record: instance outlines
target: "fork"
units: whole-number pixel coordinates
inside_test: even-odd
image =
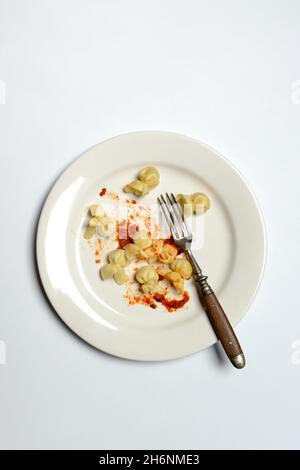
[[[231,362],[236,368],[240,369],[245,366],[245,358],[239,342],[229,321],[223,309],[211,287],[207,281],[207,276],[203,274],[202,270],[194,256],[191,249],[193,235],[185,220],[183,212],[173,193],[170,194],[166,193],[166,200],[163,195],[158,197],[158,201],[175,243],[177,245],[186,252],[192,265],[194,278],[202,305],[208,317],[212,327],[217,337],[220,341],[227,355]]]

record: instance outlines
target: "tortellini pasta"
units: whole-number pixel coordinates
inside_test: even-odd
[[[210,207],[210,201],[208,197],[203,193],[199,192],[192,194],[193,210],[193,212],[196,214],[203,213],[207,211]]]
[[[114,236],[116,232],[116,220],[111,217],[106,216],[102,218],[97,226],[97,234],[101,237],[106,238],[110,238]]]
[[[154,241],[153,239],[153,244],[152,244],[155,254],[159,255],[161,252],[163,248],[164,242],[164,240],[160,239],[155,239]]]
[[[190,195],[182,194],[181,193],[176,195],[176,198],[180,205],[186,216],[191,215],[193,211],[193,207],[192,198]]]
[[[85,229],[84,238],[89,239],[96,235],[99,240],[95,240],[96,244],[90,243],[93,248],[97,257],[96,263],[100,262],[99,255],[100,247],[106,248],[111,245],[111,241],[103,238],[110,238],[115,242],[119,242],[119,247],[109,252],[107,258],[107,263],[99,269],[102,280],[113,279],[119,286],[128,283],[128,292],[130,292],[134,278],[136,283],[132,294],[136,296],[137,289],[150,298],[144,299],[147,304],[154,301],[160,302],[168,292],[168,288],[174,291],[170,286],[174,287],[178,295],[182,295],[184,291],[184,282],[192,276],[192,267],[187,258],[182,254],[178,255],[178,249],[175,244],[170,241],[157,238],[153,239],[149,238],[148,217],[141,232],[140,224],[134,234],[129,233],[128,220],[123,224],[106,214],[102,206],[98,204],[94,204],[89,207],[89,219]],[[138,196],[144,196],[153,188],[159,184],[160,176],[156,168],[149,166],[142,169],[139,173],[136,180],[127,185],[124,189],[125,192],[131,192]],[[176,197],[182,205],[187,205],[199,212],[199,206],[206,210],[209,206],[209,201],[203,193],[194,193],[192,196],[180,194]],[[124,224],[125,242],[121,242],[120,230]],[[146,266],[140,267],[141,260],[147,262]],[[138,266],[127,267],[132,262]],[[119,226],[119,234],[115,233]],[[155,294],[160,294],[157,298]]]
[[[117,267],[117,269],[113,276],[117,284],[121,285],[127,282],[129,278],[128,277],[125,272],[123,268],[121,268]]]
[[[144,182],[145,183],[146,183],[149,188],[152,188],[158,185],[160,180],[160,175],[157,169],[154,167],[149,166],[142,169],[139,174],[138,177],[139,180]]]
[[[128,193],[132,193],[137,196],[144,196],[149,193],[149,188],[147,184],[143,182],[138,180],[135,180],[125,186],[124,191],[124,192]]]
[[[154,295],[154,294],[162,292],[162,290],[159,285],[158,282],[150,281],[141,285],[141,290],[142,290],[144,294],[149,295]]]
[[[89,220],[88,225],[84,233],[84,238],[89,239],[93,237],[96,233],[97,226],[98,227],[101,223],[101,222],[105,215],[105,212],[102,206],[97,204],[90,206],[89,211],[89,212],[91,216]]]
[[[141,285],[141,289],[145,294],[152,295],[161,291],[161,289],[158,283],[159,277],[158,273],[155,269],[148,265],[141,268],[137,271],[136,275],[136,279]]]
[[[144,259],[148,260],[148,262],[152,263],[156,261],[163,248],[163,244],[164,244],[163,240],[153,240],[152,245],[149,247],[145,249],[141,249],[140,252],[140,257]]]
[[[124,188],[124,192],[128,193],[132,193],[137,196],[144,196],[149,193],[150,189],[152,189],[159,184],[160,178],[159,171],[155,168],[150,166],[142,169],[139,173],[137,179],[128,184]]]
[[[100,219],[105,216],[105,212],[102,206],[98,204],[96,205],[94,205],[90,206],[89,210],[92,217],[96,217]]]
[[[146,233],[140,232],[137,237],[132,243],[128,243],[123,249],[119,248],[110,252],[108,256],[108,264],[101,268],[100,272],[103,280],[110,278],[114,278],[115,282],[120,285],[125,283],[130,279],[124,269],[129,263],[136,259],[141,259],[146,260],[148,264],[138,269],[135,275],[135,279],[140,285],[140,291],[147,296],[153,296],[156,294],[164,295],[167,291],[167,284],[164,282],[160,283],[160,280],[168,281],[176,290],[179,295],[184,294],[184,280],[190,278],[192,274],[192,267],[189,261],[181,255],[177,258],[177,247],[161,239],[156,239],[152,240],[146,237]],[[155,262],[159,261],[155,269],[150,263]]]
[[[136,258],[146,260],[150,263],[155,262],[162,251],[164,243],[164,241],[160,239],[156,239],[152,240],[150,238],[146,238],[146,233],[140,233],[138,237],[134,239],[134,243],[127,244],[124,248],[126,256],[129,261],[133,261]]]
[[[169,266],[170,265],[164,264],[159,266],[158,265],[157,271],[160,277],[164,278],[170,271],[171,273],[171,270]]]
[[[147,234],[146,234],[143,232],[139,233],[135,239],[134,238],[134,243],[140,250],[144,250],[152,245],[152,240],[149,238],[147,238]]]
[[[184,292],[184,280],[180,275],[179,273],[172,271],[168,272],[165,277],[176,289],[176,290],[179,294],[183,294]]]
[[[108,258],[109,262],[118,266],[119,267],[125,267],[127,264],[128,266],[128,261],[126,257],[125,252],[123,249],[115,249],[109,253]]]
[[[139,269],[136,274],[136,280],[141,284],[147,283],[150,282],[157,282],[159,278],[157,271],[153,268],[151,266],[147,265]]]
[[[163,246],[161,251],[159,255],[159,260],[163,263],[169,264],[170,263],[174,261],[177,254],[177,250],[176,247],[168,243],[165,243]]]
[[[192,274],[192,266],[189,261],[184,258],[179,258],[174,260],[171,265],[171,269],[176,272],[184,279],[190,279],[190,278]]]
[[[191,195],[181,194],[176,194],[176,198],[179,203],[184,211],[185,215],[190,215],[191,211],[195,214],[205,213],[210,207],[210,200],[205,194],[200,192],[196,192]]]
[[[92,238],[95,235],[96,231],[96,227],[93,227],[89,225],[86,228],[86,229],[84,233],[84,238],[88,240]]]
[[[103,280],[109,279],[109,278],[113,277],[116,282],[121,285],[128,281],[128,277],[123,268],[128,265],[128,261],[126,257],[125,251],[121,249],[115,249],[109,253],[108,258],[108,263],[100,269],[100,273]]]
[[[97,227],[101,222],[100,219],[99,219],[96,217],[91,217],[89,221],[89,226],[93,227]]]
[[[109,253],[108,258],[109,263],[100,270],[102,279],[107,279],[113,277],[116,283],[120,285],[125,283],[130,279],[123,268],[136,258],[140,258],[144,256],[148,263],[156,261],[158,256],[160,260],[165,260],[162,264],[158,265],[156,269],[149,264],[138,269],[135,275],[135,279],[140,285],[140,290],[147,296],[153,296],[156,294],[166,294],[166,288],[164,282],[161,286],[160,279],[168,281],[176,290],[179,295],[184,294],[184,281],[192,276],[192,267],[189,261],[185,258],[180,256],[176,258],[177,254],[177,248],[169,243],[164,243],[164,240],[159,239],[151,240],[143,238],[138,238],[140,244],[143,246],[143,242],[147,241],[146,247],[151,241],[151,245],[144,249],[142,249],[134,243],[129,243],[122,249],[116,249]]]
[[[100,269],[100,273],[103,280],[106,280],[114,276],[114,275],[118,270],[118,266],[114,264],[110,263],[108,263]]]
[[[130,244],[125,245],[124,249],[126,257],[128,260],[129,261],[133,261],[137,256],[140,250],[139,251],[139,247],[132,243],[128,243]]]

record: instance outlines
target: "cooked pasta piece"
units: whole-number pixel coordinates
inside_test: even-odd
[[[114,273],[113,277],[117,284],[121,285],[127,282],[129,278],[128,277],[125,272],[123,268],[121,268],[117,267],[117,271]]]
[[[125,267],[127,264],[128,266],[128,261],[125,255],[125,251],[122,249],[115,249],[109,253],[108,258],[109,262],[115,265],[117,265],[117,267]]]
[[[144,196],[149,193],[149,188],[147,184],[142,181],[136,180],[133,181],[125,186],[124,191],[124,192],[128,193],[132,193],[137,196]]]
[[[97,232],[100,237],[108,238],[112,238],[115,235],[116,231],[116,220],[111,217],[105,216],[100,221],[98,225],[97,223]]]
[[[171,269],[176,272],[184,279],[190,279],[190,278],[192,274],[192,266],[189,261],[184,258],[177,258],[179,259],[175,259],[171,265]]]
[[[192,194],[191,199],[192,197],[193,211],[196,214],[205,213],[210,207],[210,201],[208,197],[203,193],[199,192]]]
[[[148,260],[149,263],[152,263],[156,261],[163,248],[163,240],[153,240],[151,246],[140,250],[139,257],[143,259]]]
[[[101,220],[97,217],[91,217],[89,221],[89,226],[93,227],[97,227],[99,224],[100,226]]]
[[[144,168],[139,172],[138,179],[143,182],[150,188],[152,188],[158,185],[160,180],[160,175],[158,171],[155,167],[149,166]]]
[[[193,205],[191,196],[189,195],[179,193],[179,194],[176,195],[176,199],[179,203],[182,209],[182,210],[186,216],[191,215],[193,211]]]
[[[163,293],[164,291],[159,284],[159,282],[157,281],[150,281],[141,285],[141,290],[147,295],[153,295],[157,293]]]
[[[92,238],[95,235],[96,231],[96,227],[91,227],[93,226],[88,225],[85,230],[84,234],[84,238],[88,240]]]
[[[124,248],[125,254],[128,261],[132,261],[136,258],[137,258],[139,251],[140,251],[138,246],[132,243],[128,243]]]
[[[95,235],[96,231],[96,227],[101,223],[101,219],[105,216],[105,212],[102,206],[96,204],[89,207],[89,212],[91,216],[88,222],[88,224],[85,230],[84,234],[84,238],[86,239],[90,239]]]
[[[154,239],[152,245],[153,252],[154,256],[158,257],[162,251],[164,245],[164,241],[160,239]]]
[[[198,214],[206,212],[210,207],[210,200],[204,193],[198,192],[191,195],[181,194],[177,194],[176,197],[177,200],[180,204],[183,211],[185,215],[189,215],[193,212],[194,214]]]
[[[137,196],[144,196],[149,193],[149,190],[152,189],[159,184],[160,178],[159,171],[155,168],[150,166],[144,168],[140,171],[138,175],[138,179],[135,180],[128,184],[124,188],[124,192],[128,193],[132,193]]]
[[[144,250],[152,245],[152,241],[147,235],[145,232],[139,232],[134,240],[134,244],[140,249],[138,250]]]
[[[171,269],[170,269],[169,265],[165,264],[158,266],[157,271],[159,275],[159,276],[164,278],[170,271],[171,273]]]
[[[106,279],[112,278],[117,271],[118,270],[118,266],[114,264],[110,263],[108,263],[100,269],[100,273],[103,280],[108,280]]]
[[[163,263],[169,264],[169,263],[173,262],[177,254],[177,248],[172,245],[168,243],[165,243],[163,246],[161,251],[159,255],[159,260]]]
[[[102,206],[98,204],[97,204],[90,206],[89,210],[92,217],[96,217],[100,219],[105,216],[105,212]]]
[[[174,286],[176,290],[179,294],[183,294],[184,292],[184,280],[180,275],[179,273],[172,271],[170,271],[170,272],[166,274],[165,278]]]
[[[143,294],[150,295],[154,295],[156,293],[157,285],[159,283],[155,282],[148,282],[146,283],[141,285],[141,290],[145,293]]]
[[[148,265],[143,267],[138,270],[135,276],[137,281],[141,284],[144,284],[150,282],[157,282],[159,278],[157,271],[153,268]]]

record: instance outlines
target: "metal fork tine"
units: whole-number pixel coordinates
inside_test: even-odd
[[[168,214],[170,222],[170,229],[172,233],[173,237],[175,237],[179,238],[180,236],[179,231],[178,233],[177,226],[176,221],[175,221],[173,212],[170,208],[168,203],[165,199],[163,195],[161,195],[161,200],[162,200],[167,214]]]
[[[185,236],[185,233],[183,229],[181,217],[179,216],[178,215],[174,209],[174,206],[172,201],[168,193],[166,193],[166,197],[168,201],[168,207],[170,212],[175,215],[175,217],[174,219],[174,215],[173,215],[174,221],[174,225],[179,228],[178,229],[177,231],[180,233],[180,236]],[[175,223],[175,219],[176,218],[176,221]]]
[[[171,198],[175,207],[175,212],[178,216],[179,217],[187,235],[190,233],[190,230],[185,221],[184,214],[184,212],[176,199],[173,193],[171,193]]]
[[[165,201],[163,196],[161,194],[160,198],[158,197],[157,199],[159,204],[161,208],[166,221],[169,228],[173,237],[175,238],[176,236],[173,222],[172,221],[171,216],[167,208],[167,206],[166,201]]]

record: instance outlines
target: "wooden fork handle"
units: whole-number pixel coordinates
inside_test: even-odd
[[[229,321],[222,307],[207,280],[207,276],[204,275],[198,263],[191,250],[186,250],[193,267],[194,277],[200,299],[216,335],[220,341],[227,355],[231,362],[236,368],[240,369],[245,366],[245,358],[239,342]]]
[[[220,341],[228,357],[234,366],[240,369],[245,366],[245,358],[242,349],[231,325],[224,311],[215,294],[213,292],[209,293],[204,293],[202,297],[202,304],[213,328],[216,335]]]

